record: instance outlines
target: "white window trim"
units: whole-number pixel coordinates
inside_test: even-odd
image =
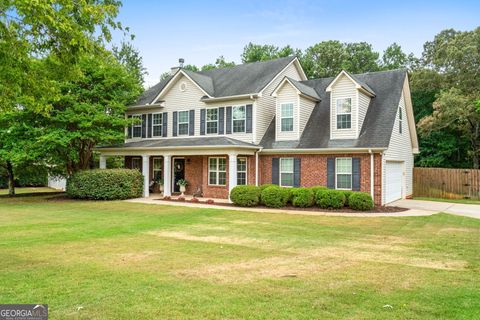
[[[134,169],[138,169],[136,170],[142,171],[142,158],[140,157],[132,157],[131,160],[131,168]],[[134,167],[133,164],[134,160],[139,160],[140,166],[137,168]]]
[[[213,108],[207,108],[205,112],[205,134],[208,135],[218,135],[219,129],[219,108],[217,107]],[[217,110],[217,120],[214,121],[208,121],[208,110]],[[217,124],[217,131],[214,133],[208,133],[208,124],[209,122],[211,123],[216,122]],[[232,117],[233,119],[233,115],[232,113]],[[233,108],[232,111],[233,113]]]
[[[132,119],[137,118],[138,118],[142,121],[138,124],[132,124],[132,139],[135,139],[142,138],[142,124],[143,120],[142,118],[142,114],[132,114]],[[135,128],[139,127],[140,127],[140,136],[136,136],[134,135],[135,131]]]
[[[162,112],[158,112],[156,113],[152,113],[152,122],[151,135],[152,139],[154,137],[162,137],[163,135],[163,114]],[[161,117],[161,123],[156,125],[154,123],[154,118],[158,113]],[[160,131],[161,134],[159,135],[154,135],[154,127],[159,127],[161,128]]]
[[[209,156],[207,166],[208,164],[208,185],[211,186],[226,186],[227,181],[227,177],[225,184],[218,184],[219,180],[219,173],[222,172],[227,172],[227,161],[226,157],[210,157]],[[210,181],[210,171],[211,173],[210,164],[210,159],[217,159],[216,162],[216,168],[214,172],[216,173],[216,182],[215,184],[211,184]],[[222,170],[221,172],[219,169],[219,159],[225,159],[225,171]]]
[[[288,103],[281,103],[280,106],[279,110],[280,114],[280,131],[283,132],[294,132],[295,130],[295,103],[291,102],[286,102]],[[292,116],[290,117],[284,117],[282,113],[282,107],[285,105],[292,105]],[[284,119],[292,119],[292,130],[283,130],[282,127],[282,120]]]
[[[232,134],[237,133],[246,133],[246,126],[247,110],[246,105],[239,105],[235,106],[232,106],[232,117],[231,122]],[[244,118],[242,119],[235,119],[235,121],[239,121],[243,120],[244,122],[244,131],[235,132],[234,129],[234,109],[237,108],[241,108],[239,107],[243,107],[245,112],[244,113]]]
[[[353,186],[353,162],[351,157],[339,157],[335,158],[335,189],[338,190],[352,190]],[[338,173],[337,168],[338,168],[337,161],[340,160],[348,160],[346,159],[350,160],[351,164],[351,169],[350,173],[351,177],[350,182],[350,188],[338,188],[338,174],[348,174],[346,173]]]
[[[399,111],[398,109],[399,117],[399,134],[402,134],[403,132],[403,113],[402,108],[403,107],[399,106]]]
[[[353,102],[353,98],[351,97],[344,97],[342,98],[336,98],[335,101],[335,126],[336,130],[352,130],[352,125],[353,127],[352,120],[352,114]],[[346,99],[350,99],[350,103],[351,107],[350,112],[346,113],[339,113],[338,110],[338,100],[344,100]],[[338,115],[349,115],[351,116],[350,121],[350,128],[338,128]]]
[[[245,185],[248,185],[248,158],[246,157],[237,157],[237,186],[238,184],[238,174],[239,172],[242,173],[244,172],[245,174]],[[238,159],[244,159],[245,161],[245,171],[239,171],[238,168]]]
[[[293,157],[290,157],[286,158],[280,158],[279,161],[279,184],[281,187],[285,187],[290,188],[294,187],[295,181],[294,182],[295,161]],[[292,186],[286,186],[282,185],[282,173],[287,173],[287,174],[291,173],[292,175]],[[282,171],[282,160],[287,160],[285,159],[292,160],[292,171],[290,172]]]
[[[177,136],[188,136],[189,134],[190,113],[190,110],[179,110],[177,113]],[[180,125],[181,124],[185,124],[185,122],[180,123],[180,112],[187,112],[188,118],[187,123],[186,121],[187,127],[187,133],[185,134],[180,134],[180,129],[179,131]]]
[[[156,171],[160,171],[162,174],[160,176],[161,179],[163,179],[163,159],[160,157],[152,157],[152,179],[156,178],[155,177],[155,173]],[[158,160],[162,163],[161,169],[155,169],[155,161]]]

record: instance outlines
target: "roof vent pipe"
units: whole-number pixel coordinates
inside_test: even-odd
[[[179,69],[183,68],[184,64],[184,60],[185,59],[181,58],[177,61],[179,62],[179,66],[173,67],[172,66],[170,74],[173,76]]]

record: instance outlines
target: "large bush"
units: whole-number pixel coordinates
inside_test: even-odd
[[[313,191],[314,196],[314,200],[316,203],[316,196],[318,191],[323,190],[328,190],[328,188],[324,186],[314,186],[309,188]]]
[[[316,202],[318,206],[325,209],[328,208],[338,209],[344,207],[345,203],[345,196],[343,192],[338,190],[335,190],[327,189],[325,190],[321,190],[317,191],[316,198]]]
[[[345,191],[341,191],[344,193],[345,197],[345,206],[348,206],[349,204],[349,198],[353,193],[357,193],[356,192],[348,190],[343,190]]]
[[[260,197],[260,188],[252,185],[240,185],[233,188],[230,194],[230,197],[233,203],[239,206],[249,207],[258,205]]]
[[[262,203],[269,207],[273,207],[277,208],[286,206],[290,198],[290,191],[286,188],[282,188],[278,186],[274,185],[274,186],[265,187],[261,194]]]
[[[260,193],[260,197],[259,199],[260,203],[264,204],[262,200],[261,195],[263,191],[264,190],[269,187],[274,186],[279,186],[275,184],[264,184],[259,186]]]
[[[68,179],[66,189],[67,195],[73,198],[97,200],[115,200],[141,197],[143,192],[143,176],[137,169],[97,169],[95,170],[89,170],[81,171],[75,174]]]
[[[351,209],[363,211],[369,210],[373,209],[374,205],[371,195],[369,193],[361,192],[355,192],[350,195],[349,200],[349,206]]]
[[[291,197],[292,205],[296,207],[300,207],[304,208],[307,207],[311,207],[314,203],[314,194],[312,190],[307,188],[295,188],[291,190]]]

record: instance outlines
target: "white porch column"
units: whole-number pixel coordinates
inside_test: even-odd
[[[100,157],[99,164],[99,168],[102,169],[106,169],[106,156],[102,155]]]
[[[163,170],[164,190],[163,195],[166,196],[171,196],[171,156],[172,155],[168,154],[163,156]]]
[[[229,160],[228,173],[229,171],[229,195],[231,191],[237,184],[237,153],[233,152],[228,154]]]
[[[149,156],[144,155],[143,157],[142,155],[142,171],[144,179],[144,189],[143,196],[145,197],[149,197],[149,193],[150,175],[149,160]]]

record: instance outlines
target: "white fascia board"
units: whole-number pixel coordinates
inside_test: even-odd
[[[264,149],[259,152],[269,154],[324,154],[345,153],[368,153],[370,149],[373,152],[381,152],[387,149],[385,148],[312,148],[310,149]]]
[[[152,102],[156,102],[160,97],[172,87],[178,77],[182,76],[183,75],[184,76],[188,79],[198,88],[207,96],[210,98],[214,98],[211,96],[200,86],[186,73],[181,69],[179,69],[175,74],[168,82]]]

